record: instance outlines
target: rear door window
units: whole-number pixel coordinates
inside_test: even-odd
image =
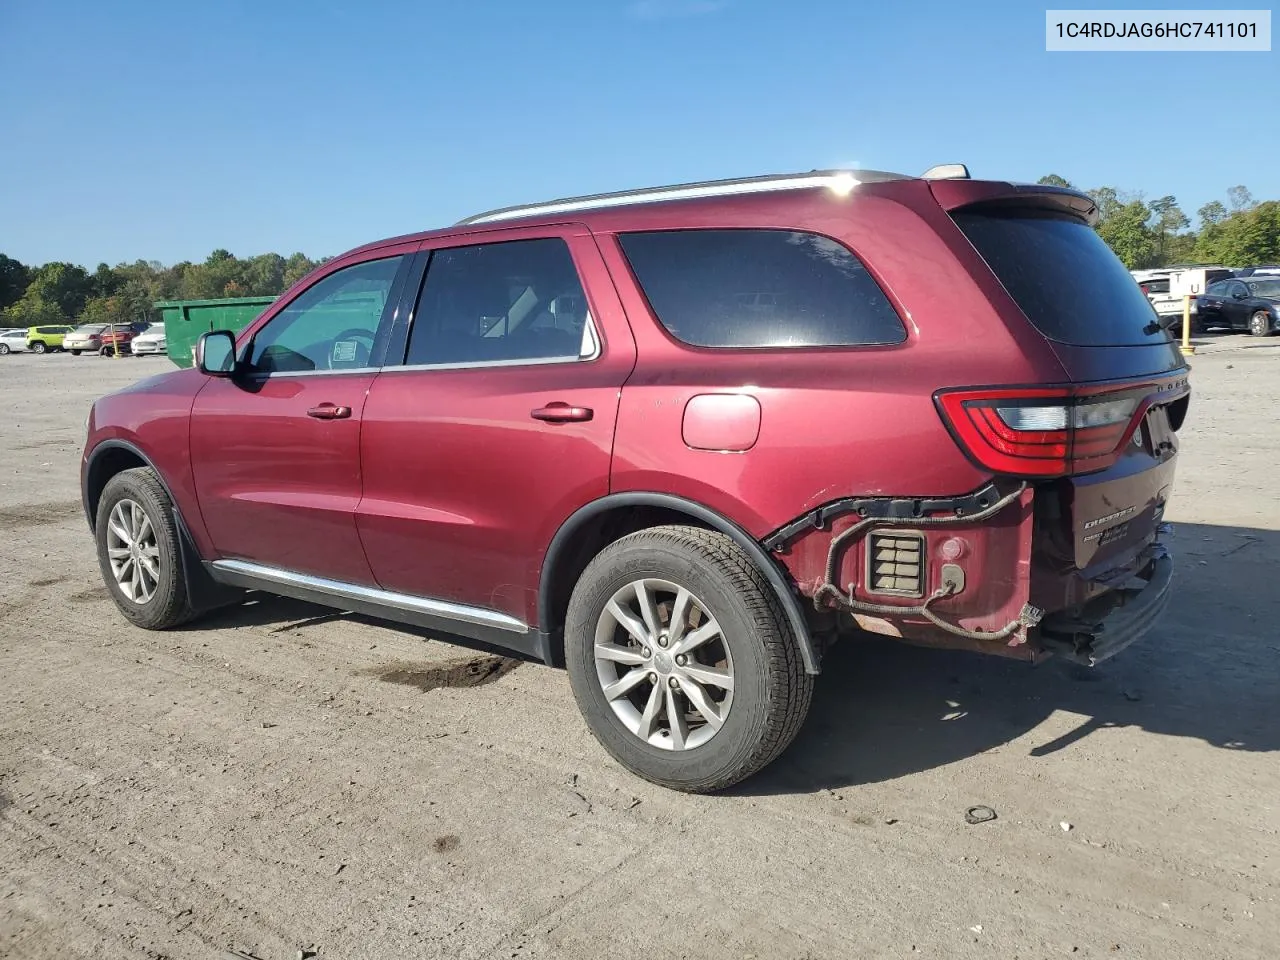
[[[618,239],[655,316],[672,336],[692,346],[726,348],[781,348],[896,344],[906,339],[905,327],[887,298],[860,260],[847,248],[833,239],[812,233],[762,229],[699,229],[621,234]]]
[[[597,350],[587,299],[567,244],[560,238],[534,238],[438,249],[432,252],[408,344],[407,364],[436,366],[568,362],[590,359]]]
[[[1058,342],[1086,346],[1120,346],[1165,342],[1170,338],[1155,317],[1152,306],[1125,267],[1091,226],[1071,216],[1025,209],[1015,211],[959,210],[952,217],[1029,320],[1043,335]]]

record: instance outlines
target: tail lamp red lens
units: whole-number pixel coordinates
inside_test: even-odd
[[[985,390],[943,391],[936,396],[942,415],[972,459],[996,473],[1034,477],[1064,476],[1104,469],[1114,463],[1146,405],[1140,391],[1083,394],[1071,389],[1031,388],[1002,388]]]

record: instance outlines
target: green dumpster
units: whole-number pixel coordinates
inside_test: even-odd
[[[168,356],[179,367],[190,367],[193,363],[193,349],[200,335],[215,330],[229,330],[237,332],[245,327],[265,310],[277,298],[264,296],[217,299],[155,302],[154,306],[159,312],[164,325]]]

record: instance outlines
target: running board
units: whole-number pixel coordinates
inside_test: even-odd
[[[503,647],[549,663],[544,635],[520,620],[498,611],[447,601],[388,591],[377,588],[334,580],[241,560],[224,559],[204,563],[211,577],[224,585],[267,592],[373,617],[426,628]]]

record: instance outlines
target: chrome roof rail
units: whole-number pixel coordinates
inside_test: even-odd
[[[902,174],[865,170],[817,170],[807,173],[775,175],[665,186],[563,199],[540,203],[507,207],[484,212],[459,221],[457,226],[490,223],[526,217],[574,212],[664,201],[739,195],[783,190],[825,187],[840,195],[845,195],[860,183],[913,179]]]

